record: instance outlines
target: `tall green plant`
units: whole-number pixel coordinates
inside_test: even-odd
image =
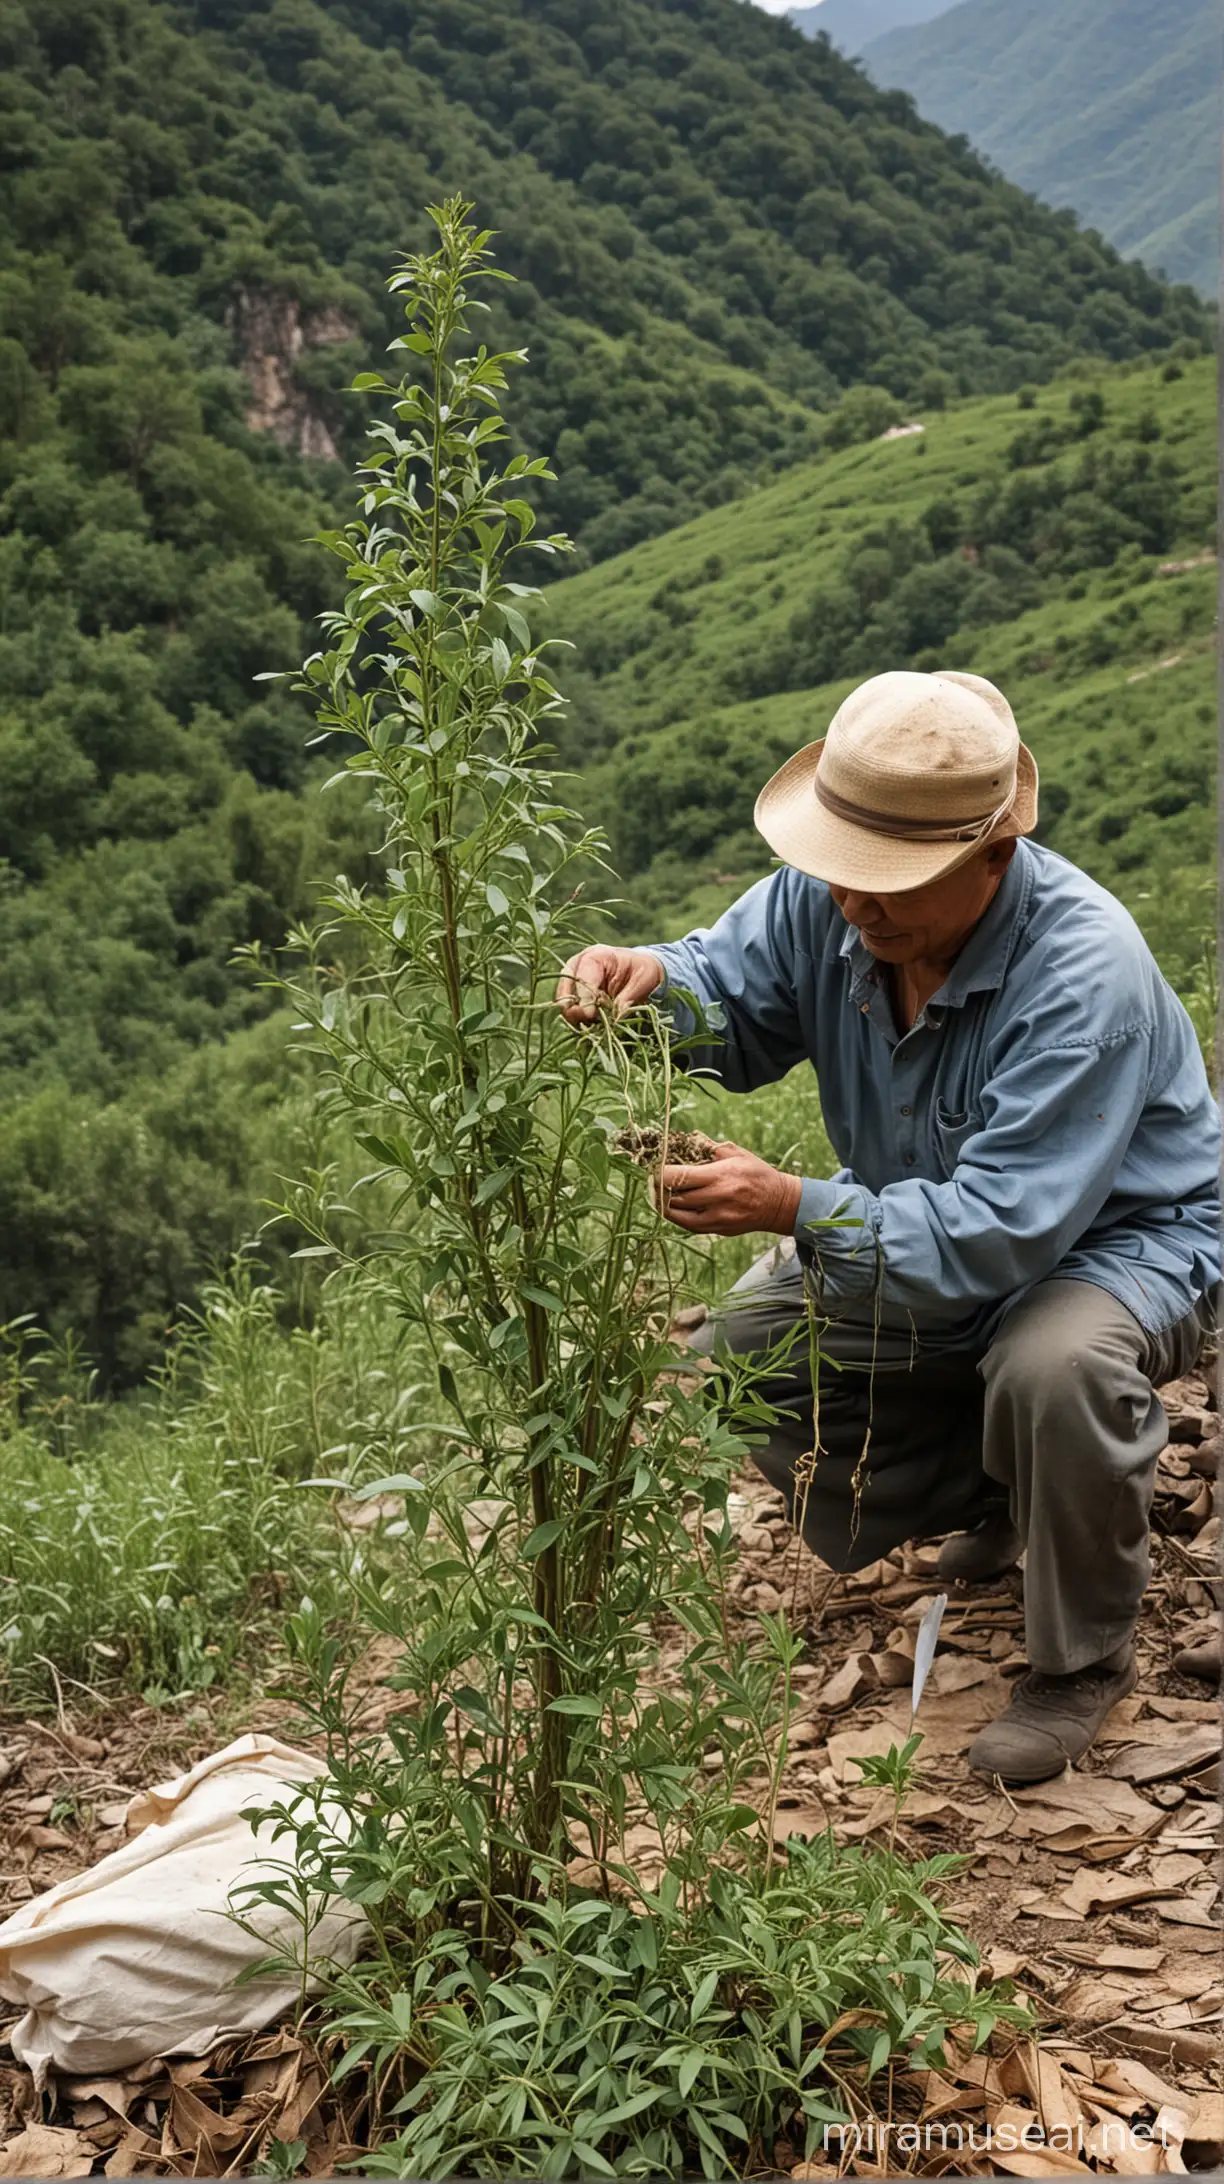
[[[308,1601],[289,1627],[300,1698],[328,1739],[329,1776],[273,1816],[291,1849],[248,1893],[246,1916],[271,1897],[300,1923],[304,1993],[314,1907],[338,1894],[366,1913],[368,1954],[332,1987],[345,2070],[368,2071],[380,2174],[589,2175],[757,2172],[784,2124],[805,2144],[847,2109],[832,2041],[870,2078],[900,2045],[932,2055],[950,2021],[988,2029],[998,2011],[939,1962],[974,1959],[898,1859],[795,1846],[783,1874],[772,1840],[795,1638],[778,1617],[756,1651],[733,1641],[723,1609],[729,1479],[746,1446],[668,1340],[682,1246],[615,1137],[646,1123],[670,1136],[676,1115],[668,1028],[652,1011],[575,1036],[552,1002],[557,969],[593,929],[582,885],[602,846],[553,795],[540,736],[559,700],[525,620],[531,589],[509,573],[536,539],[525,485],[543,466],[505,453],[498,401],[511,363],[465,340],[488,247],[455,200],[435,211],[439,248],[405,263],[407,377],[357,383],[391,399],[363,472],[362,518],[326,540],[348,568],[348,596],[306,672],[324,736],[346,736],[386,828],[386,890],[337,886],[330,925],[311,937],[298,999],[322,1053],[331,1098],[377,1164],[357,1187],[388,1211],[349,1280],[404,1317],[432,1362],[415,1427],[421,1461],[361,1488],[386,1521],[351,1550],[349,1572],[362,1628],[390,1642],[383,1659],[406,1704],[368,1720],[359,1649]],[[324,1176],[291,1201],[320,1254],[355,1261],[347,1212]],[[741,1425],[769,1419],[747,1378],[735,1398]]]
[[[702,1645],[717,1635],[712,1597],[690,1537],[693,1515],[717,1500],[739,1446],[676,1365],[667,1337],[678,1254],[639,1174],[610,1144],[628,1118],[666,1122],[671,1074],[666,1030],[648,1013],[628,1040],[608,1023],[577,1039],[551,1002],[558,964],[593,931],[581,876],[598,863],[603,845],[554,795],[540,734],[560,702],[526,619],[533,588],[517,574],[526,549],[556,555],[567,541],[536,536],[529,481],[550,475],[543,461],[507,454],[498,402],[517,356],[493,355],[466,340],[477,281],[498,277],[461,201],[436,210],[438,249],[409,259],[392,284],[408,299],[402,382],[364,374],[356,387],[389,397],[392,419],[374,425],[358,520],[325,540],[347,566],[347,599],[327,621],[328,647],[305,664],[323,734],[351,742],[346,771],[368,783],[385,825],[386,890],[338,884],[330,933],[311,942],[316,967],[328,947],[345,965],[298,995],[321,1037],[334,1096],[379,1167],[364,1182],[391,1196],[391,1223],[366,1271],[428,1339],[437,1383],[428,1481],[379,1482],[407,1493],[407,1522],[423,1544],[411,1629],[403,1629],[390,1585],[368,1607],[395,1620],[421,1701],[416,1752],[458,1767],[489,1903],[525,1889],[531,1859],[565,1860],[575,1823],[600,1859],[626,1820],[628,1774],[657,1802],[676,1793],[675,1701],[641,1702],[638,1678],[655,1615],[666,1600]],[[496,1499],[496,1516],[474,1546],[463,1513],[473,1496]],[[328,1222],[298,1202],[324,1253],[336,1247]]]

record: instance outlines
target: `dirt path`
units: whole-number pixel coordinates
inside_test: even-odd
[[[968,1774],[963,1755],[976,1729],[1005,1703],[1009,1679],[1024,1663],[1020,1575],[951,1594],[920,1718],[924,1779],[905,1810],[898,1842],[916,1856],[955,1851],[965,1862],[944,1896],[994,1976],[1015,1979],[1042,2026],[1038,2049],[1009,2037],[944,2074],[909,2074],[897,2112],[988,2121],[1058,2117],[1077,2124],[1076,2153],[938,2157],[906,2153],[847,2155],[849,2173],[1071,2174],[1214,2170],[1224,2156],[1224,2096],[1219,2089],[1224,2013],[1216,1903],[1220,1833],[1220,1711],[1212,1689],[1172,1668],[1174,1653],[1213,1631],[1212,1581],[1219,1566],[1219,1518],[1212,1513],[1212,1397],[1195,1377],[1163,1391],[1174,1437],[1160,1464],[1155,1518],[1155,1572],[1139,1630],[1140,1688],[1113,1713],[1098,1747],[1058,1781],[1007,1794]],[[829,1575],[796,1545],[778,1499],[755,1477],[743,1481],[734,1506],[743,1549],[733,1594],[744,1612],[785,1608],[810,1634],[778,1816],[779,1836],[832,1829],[840,1841],[869,1841],[887,1829],[892,1805],[861,1787],[852,1760],[905,1739],[914,1634],[934,1589],[935,1546],[910,1547],[836,1585],[814,1627]],[[118,2096],[66,2085],[36,2123],[29,2081],[0,2046],[0,2176],[87,2174],[236,2173],[261,2135],[306,2140],[310,2174],[329,2174],[355,2124],[329,2108],[308,2046],[279,2034],[209,2061],[135,2074]],[[176,1712],[126,1703],[102,1714],[0,1724],[0,1896],[8,1909],[117,1846],[126,1798],[251,1726],[300,1737],[282,1708],[263,1702],[237,1719],[219,1698]],[[1125,2123],[1159,2129],[1165,2140],[1141,2153],[1119,2144]],[[367,1678],[377,1706],[379,1660],[370,1659]]]

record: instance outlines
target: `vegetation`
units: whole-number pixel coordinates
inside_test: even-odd
[[[1214,296],[1219,276],[1216,78],[1218,71],[1218,22],[1210,0],[1188,0],[1172,14],[1153,9],[1140,0],[1082,0],[1072,21],[1044,7],[1017,8],[1008,0],[961,0],[961,4],[916,28],[898,28],[855,45],[878,84],[903,86],[927,118],[966,136],[1011,178],[1049,203],[1070,205],[1117,248]]]
[[[1048,390],[924,411],[922,434],[834,453],[763,489],[733,512],[717,512],[571,580],[549,593],[550,625],[577,645],[562,680],[573,702],[564,747],[571,763],[587,763],[583,802],[606,817],[627,893],[624,928],[643,940],[710,916],[768,866],[750,821],[753,800],[771,765],[820,734],[853,682],[884,667],[954,665],[990,674],[1006,691],[1042,768],[1042,838],[1095,874],[1133,908],[1172,976],[1191,984],[1212,922],[1214,731],[1214,397],[1211,365],[1194,363],[1070,377]]]
[[[72,1328],[111,1389],[133,1386],[157,1360],[176,1312],[252,1230],[293,1083],[271,998],[234,959],[254,943],[273,951],[339,870],[361,881],[371,848],[361,789],[314,794],[332,766],[288,685],[254,679],[300,659],[310,625],[335,594],[305,538],[334,518],[359,415],[342,390],[394,332],[381,273],[429,195],[463,182],[520,280],[494,294],[489,339],[533,354],[509,406],[512,444],[549,447],[559,473],[524,486],[544,526],[565,522],[589,563],[738,497],[801,457],[864,443],[912,403],[1046,381],[1078,353],[1131,360],[1206,341],[1202,309],[1028,201],[832,52],[738,1],[368,0],[339,12],[307,0],[52,0],[35,8],[0,0],[0,1164],[0,1321],[30,1309],[58,1341]]]

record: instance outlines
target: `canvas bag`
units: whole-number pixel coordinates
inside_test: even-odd
[[[269,1904],[247,1907],[240,1892],[259,1875],[261,1858],[282,1869],[291,1852],[291,1837],[252,1827],[243,1810],[291,1803],[293,1788],[327,1773],[319,1759],[252,1732],[203,1760],[180,1778],[137,1794],[127,1809],[128,1840],[92,1867],[20,1907],[0,1928],[0,1997],[26,2011],[10,2035],[13,2051],[41,2088],[51,2068],[75,2075],[106,2073],[165,2054],[203,2055],[223,2036],[258,2029],[294,2008],[301,1988],[297,1976],[267,1978],[236,1988],[236,1978],[280,1943],[300,1951],[300,1927]],[[310,1959],[348,1965],[358,1952],[367,1925],[363,1913],[333,1898],[310,1935]],[[236,1887],[244,1915],[258,1925],[262,1940],[248,1933],[227,1914]]]

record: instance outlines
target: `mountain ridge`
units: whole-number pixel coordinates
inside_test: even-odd
[[[1220,26],[1213,0],[1186,0],[1178,17],[1138,0],[1081,0],[1072,21],[1055,0],[959,0],[959,4],[920,26],[895,28],[863,47],[863,62],[876,81],[906,89],[926,117],[969,140],[1010,178],[1048,203],[1073,205],[1085,227],[1098,230],[1117,248],[1211,294],[1218,284],[1218,98]]]

